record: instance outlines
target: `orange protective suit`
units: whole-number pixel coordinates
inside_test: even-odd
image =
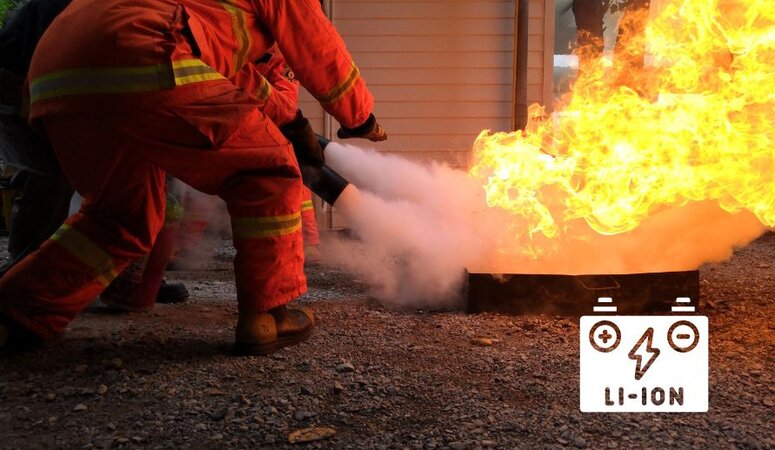
[[[276,125],[281,126],[291,122],[296,116],[298,108],[299,86],[294,73],[279,50],[276,45],[271,47],[267,53],[254,63],[246,65],[232,81],[238,86],[254,96],[260,110],[266,114]],[[304,185],[302,192],[301,216],[302,220],[302,230],[304,245],[320,245],[320,239],[312,199],[312,192]]]
[[[30,69],[31,119],[50,139],[66,175],[85,199],[80,211],[70,217],[51,239],[0,279],[0,311],[42,337],[57,335],[133,258],[148,253],[164,220],[164,175],[166,171],[199,190],[221,196],[228,204],[236,250],[235,272],[240,313],[262,312],[285,303],[305,292],[300,225],[302,187],[298,165],[288,142],[247,93],[229,81],[249,61],[256,61],[275,41],[300,81],[344,127],[355,127],[367,120],[374,102],[338,34],[314,0],[231,0],[225,3],[206,0],[76,0],[54,21],[40,42]]]

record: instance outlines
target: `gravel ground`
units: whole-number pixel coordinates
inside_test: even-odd
[[[775,234],[770,233],[739,252],[727,263],[710,265],[701,270],[703,310],[710,320],[710,411],[706,414],[581,414],[578,405],[578,319],[546,316],[469,315],[454,311],[397,310],[370,300],[361,284],[341,272],[321,267],[309,268],[311,292],[302,301],[313,308],[320,323],[312,340],[269,357],[234,358],[226,354],[231,343],[236,314],[228,247],[224,246],[203,272],[170,272],[171,279],[185,282],[194,296],[186,305],[158,305],[153,313],[112,315],[95,305],[72,324],[62,340],[30,355],[0,361],[0,448],[221,448],[225,447],[408,448],[631,448],[636,447],[775,448],[773,361],[773,306],[775,302]],[[301,446],[287,443],[291,431],[312,426],[334,428],[336,435]],[[480,337],[491,339],[491,346],[475,345]]]

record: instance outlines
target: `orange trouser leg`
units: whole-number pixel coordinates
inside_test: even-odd
[[[73,117],[61,117],[46,122],[64,171],[77,191],[85,198],[80,210],[66,220],[63,226],[36,251],[31,254],[0,279],[0,312],[6,314],[42,337],[50,337],[61,332],[68,323],[99,294],[132,259],[148,253],[164,218],[164,173],[150,163],[140,160],[123,150],[106,147],[98,130],[86,129],[83,125],[77,126]]]
[[[288,302],[306,291],[306,280],[304,276],[300,210],[302,185],[299,170],[290,146],[273,124],[228,82],[215,82],[146,95],[153,110],[46,116],[42,121],[66,173],[86,201],[81,211],[68,221],[69,230],[74,230],[69,241],[51,240],[0,280],[0,310],[42,336],[50,336],[57,333],[105,287],[105,281],[124,268],[129,260],[148,252],[163,222],[164,212],[163,171],[167,171],[184,182],[206,193],[218,195],[226,201],[231,218],[236,250],[235,271],[240,311],[264,311]]]
[[[304,245],[320,245],[320,240],[312,200],[312,192],[306,187],[302,187],[302,202],[301,206],[302,224],[302,228]]]

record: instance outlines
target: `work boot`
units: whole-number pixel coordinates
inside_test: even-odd
[[[189,292],[183,283],[170,283],[165,280],[162,280],[156,298],[156,303],[169,304],[173,304],[185,302],[189,297]]]
[[[4,354],[21,352],[33,349],[39,346],[43,343],[43,339],[14,321],[0,314],[0,354]]]
[[[299,343],[307,339],[311,334],[315,324],[312,312],[305,309],[294,309],[281,306],[264,313],[240,313],[236,330],[236,336],[235,353],[239,355],[266,355],[274,352],[284,347]]]

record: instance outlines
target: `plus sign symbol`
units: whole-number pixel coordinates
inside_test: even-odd
[[[603,320],[598,322],[590,329],[589,338],[592,347],[599,352],[606,353],[613,351],[618,347],[621,341],[621,334],[620,330],[616,324],[607,320]]]

